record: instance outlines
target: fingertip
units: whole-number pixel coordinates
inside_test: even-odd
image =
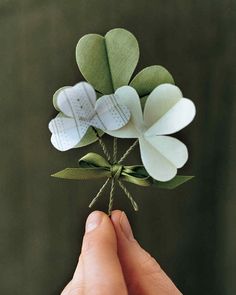
[[[104,220],[107,221],[108,216],[103,212],[102,211],[98,211],[96,210],[89,214],[88,219],[87,217],[85,228],[85,232],[87,233],[97,228]]]
[[[119,210],[114,210],[113,212],[112,210],[111,219],[114,225],[119,224],[120,219],[123,213],[123,211]]]
[[[132,229],[127,216],[124,211],[116,210],[112,212],[111,219],[114,227],[116,231],[117,236],[122,237],[120,236],[124,236],[127,239],[133,241],[134,239]]]

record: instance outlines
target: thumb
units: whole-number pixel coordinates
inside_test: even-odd
[[[154,259],[144,250],[140,246],[133,236],[132,230],[130,226],[129,222],[124,212],[123,212],[117,210],[112,212],[112,220],[117,236],[118,254],[125,278],[128,289],[130,295],[174,295],[180,295],[180,292]]]
[[[68,294],[79,295],[94,295],[92,294],[101,295],[108,295],[112,294],[117,295],[127,295],[126,287],[117,253],[117,244],[116,235],[111,220],[105,213],[98,211],[94,211],[89,216],[87,220],[85,234],[83,240],[82,249],[78,264],[72,280],[68,287]]]

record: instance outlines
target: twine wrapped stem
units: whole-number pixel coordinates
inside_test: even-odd
[[[89,208],[93,208],[92,207],[96,202],[98,199],[102,194],[110,179],[111,178],[107,178],[107,179],[96,195],[93,199],[89,205]]]
[[[105,144],[99,135],[98,130],[97,132],[96,128],[92,127],[92,128],[96,135],[98,139],[98,141],[102,149],[104,154],[109,162],[110,162],[111,158],[110,154]]]
[[[136,202],[134,200],[130,193],[121,181],[119,180],[123,167],[121,164],[131,152],[134,149],[138,142],[138,140],[135,141],[126,151],[118,161],[117,160],[118,149],[117,144],[117,138],[114,137],[113,142],[113,153],[112,158],[111,175],[106,181],[100,189],[89,205],[90,209],[102,194],[110,179],[111,179],[111,185],[109,197],[108,215],[110,216],[112,212],[114,200],[114,197],[115,185],[117,181],[119,185],[123,191],[130,201],[135,211],[138,211],[138,206]],[[109,163],[111,162],[111,157],[109,152],[105,144],[100,137],[97,130],[93,127],[92,127],[98,139],[100,145]]]

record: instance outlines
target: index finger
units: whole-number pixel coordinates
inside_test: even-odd
[[[121,267],[117,253],[117,244],[115,231],[110,218],[103,212],[96,211],[91,213],[86,222],[86,229],[83,241],[82,250],[79,261],[70,286],[70,292],[74,290],[74,293],[69,293],[67,294],[85,295],[89,294],[90,295],[96,294],[97,295],[108,295],[112,294],[117,295],[128,295]]]

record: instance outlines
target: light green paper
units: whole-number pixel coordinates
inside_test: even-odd
[[[50,176],[63,179],[77,180],[81,180],[96,179],[108,177],[110,176],[110,171],[102,168],[97,168],[67,168],[56,173]]]
[[[130,87],[131,86],[136,89],[140,97],[146,96],[147,95],[151,93],[158,85],[166,83],[174,84],[174,80],[172,76],[164,67],[158,65],[154,65],[145,68],[138,73],[133,79],[130,83]]]
[[[128,85],[130,79],[139,59],[139,47],[136,39],[129,31],[118,28],[110,31],[103,37],[97,34],[88,34],[81,38],[78,43],[76,49],[76,57],[77,63],[81,72],[87,81],[95,87],[95,89],[104,94],[109,94],[114,92],[118,88],[124,85]]]
[[[95,143],[98,139],[98,138],[93,129],[93,127],[89,127],[86,133],[82,139],[79,143],[79,144],[74,147],[77,148],[81,147],[86,146],[93,143],[94,141]],[[98,134],[100,137],[105,133],[102,130],[98,129],[96,129],[98,133]]]
[[[175,189],[177,187],[190,180],[193,178],[194,178],[194,176],[190,176],[176,175],[174,178],[166,182],[162,182],[155,180],[153,180],[153,185],[159,188],[166,189]]]

